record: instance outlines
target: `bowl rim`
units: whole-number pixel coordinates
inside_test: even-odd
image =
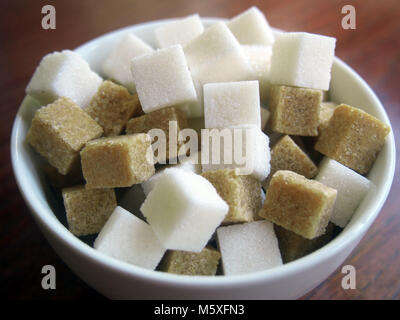
[[[200,288],[210,289],[214,287],[225,288],[243,284],[250,285],[261,281],[278,280],[311,268],[313,266],[327,260],[336,255],[354,242],[367,231],[379,213],[385,202],[391,187],[394,176],[396,156],[393,129],[389,134],[386,141],[389,149],[390,159],[388,167],[385,172],[386,182],[379,198],[368,211],[367,219],[362,222],[357,220],[350,228],[345,228],[338,236],[323,247],[297,260],[269,269],[240,275],[218,276],[191,276],[171,274],[147,269],[118,260],[99,252],[76,237],[60,222],[52,211],[47,208],[29,192],[30,187],[18,167],[23,164],[19,152],[19,140],[22,121],[20,115],[22,103],[14,120],[11,137],[11,159],[14,175],[19,189],[36,222],[45,229],[52,237],[68,246],[78,254],[88,259],[93,263],[98,264],[115,272],[119,272],[131,277],[139,277],[150,282],[157,282],[164,285],[171,285],[183,287],[189,286],[193,289]],[[356,79],[368,94],[368,98],[378,107],[384,122],[391,126],[387,113],[383,106],[373,91],[364,80],[353,69],[340,59],[334,56],[334,64],[343,69]],[[128,30],[153,26],[178,19],[176,18],[150,21],[128,26],[106,33],[86,42],[73,50],[78,51],[83,47],[89,46],[106,37],[112,37],[116,34],[122,33]],[[222,18],[201,17],[202,22],[209,23],[227,20]]]

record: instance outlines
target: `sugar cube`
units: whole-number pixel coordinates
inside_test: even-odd
[[[315,180],[337,190],[337,199],[333,208],[333,212],[330,220],[337,225],[343,228],[346,226],[360,203],[370,189],[374,185],[368,179],[364,177],[334,160],[327,157],[325,157],[321,162],[319,166],[320,171]]]
[[[223,222],[225,224],[247,222],[253,221],[261,206],[261,185],[259,181],[250,175],[239,175],[236,169],[222,169],[224,170],[210,171],[202,173],[202,176],[212,183],[221,197],[229,206],[229,211]]]
[[[332,240],[335,226],[331,221],[328,225],[324,234],[318,237],[311,240],[305,238],[295,233],[277,225],[274,225],[275,232],[278,239],[279,247],[282,257],[283,262],[286,263],[293,261],[309,254],[317,250],[325,245]]]
[[[157,50],[152,53],[133,58],[131,64],[132,75],[143,111],[147,113],[170,106],[184,105],[190,102],[197,102],[197,97],[196,92],[181,45],[175,45],[167,48]]]
[[[141,110],[139,101],[137,95],[131,95],[125,87],[115,84],[108,80],[103,82],[98,91],[92,99],[89,105],[85,110],[95,121],[101,125],[104,131],[104,136],[115,136],[120,134],[125,127],[127,122],[133,115],[137,115]]]
[[[104,61],[102,68],[105,75],[112,80],[128,88],[131,92],[135,91],[135,88],[130,67],[131,60],[135,57],[153,52],[153,48],[132,33],[125,33]]]
[[[331,74],[331,69],[333,61],[336,39],[331,37],[302,32],[296,32],[292,33],[281,33],[276,36],[273,48],[271,60],[270,79],[271,83],[275,84],[325,90],[329,89]]]
[[[201,160],[203,172],[228,168],[239,168],[241,174],[250,174],[260,181],[265,180],[270,172],[270,153],[268,137],[256,126],[246,126],[242,127],[236,127],[220,129],[206,129],[202,130],[201,147]]]
[[[272,85],[269,98],[269,109],[271,113],[270,121],[269,125],[272,130],[282,133],[294,135],[307,136],[318,136],[318,131],[319,121],[320,105],[322,101],[322,94],[320,90]]]
[[[222,22],[217,22],[208,28],[201,34],[185,45],[184,50],[188,65],[194,78],[198,80],[203,84],[211,82],[230,82],[234,81],[247,80],[250,73],[250,67],[246,57],[239,43],[227,26]]]
[[[265,220],[247,223],[221,227],[217,229],[217,236],[218,244],[221,254],[223,270],[225,275],[233,275],[244,274],[269,269],[281,265],[282,261],[277,239],[274,231],[273,224]]]
[[[174,250],[167,251],[161,264],[161,270],[165,272],[176,274],[192,275],[194,276],[205,275],[212,276],[216,274],[218,264],[221,256],[218,250],[211,247],[206,247],[200,252],[193,252]]]
[[[266,194],[266,199],[263,207],[257,215],[298,234],[308,239],[313,239],[325,233],[325,229],[329,221],[336,198],[337,191],[316,181],[308,179],[296,173],[285,170],[280,170],[275,173],[272,178]]]
[[[261,127],[259,90],[258,81],[237,81],[239,82],[209,83],[204,85],[204,110],[205,128],[222,128],[240,125],[253,125]]]
[[[35,71],[26,89],[26,93],[33,97],[44,105],[48,104],[61,97],[67,97],[76,103],[79,107],[84,108],[88,105],[91,99],[98,89],[103,79],[90,69],[89,64],[78,54],[69,50],[65,50],[61,52],[56,52],[49,54],[44,57]]]
[[[267,20],[264,15],[257,7],[253,6],[240,14],[231,19],[227,24],[229,28],[241,44],[272,45],[274,41],[274,36],[272,30],[269,25]]]
[[[164,143],[158,138],[160,140],[153,144],[154,151],[157,152],[155,156],[157,162],[165,163],[166,160],[171,158],[178,157],[180,148],[185,144],[178,139],[181,130],[187,127],[187,121],[184,113],[180,109],[171,107],[160,109],[146,114],[142,116],[133,118],[127,122],[126,131],[127,134],[143,133],[149,133],[153,141],[155,138],[152,129],[157,129],[161,130],[165,136]],[[176,122],[176,127],[172,122]],[[170,154],[170,146],[172,151]]]
[[[98,233],[102,228],[114,210],[117,205],[114,189],[102,189],[88,190],[82,185],[66,188],[62,189],[62,195],[64,203],[69,230],[75,235],[80,236]]]
[[[143,182],[152,176],[155,172],[151,144],[151,138],[147,133],[101,138],[88,142],[81,152],[81,161],[83,173],[86,183],[86,188],[102,188],[129,187],[135,184]]]
[[[221,199],[216,190],[208,180],[194,173],[180,169],[170,168],[165,170],[146,199],[141,208],[143,214],[166,249],[200,252],[204,248],[216,229],[223,220],[228,212],[229,208],[225,201]]]
[[[366,174],[370,169],[375,161],[377,155],[385,143],[385,139],[390,131],[390,127],[378,119],[360,109],[343,104],[336,108],[332,117],[328,125],[321,133],[315,145],[316,150],[329,157],[362,174]]]
[[[32,121],[31,126],[27,134],[27,140],[34,148],[38,152],[47,159],[52,166],[56,167],[59,172],[64,175],[70,172],[72,168],[79,159],[79,152],[85,143],[102,135],[103,131],[101,127],[91,117],[69,98],[61,97],[52,103],[37,110]]]
[[[260,98],[263,103],[267,103],[270,88],[269,73],[271,61],[272,50],[272,46],[256,45],[242,45],[242,48],[247,58],[250,65],[251,71],[249,78],[249,80],[257,80],[259,83],[259,88]]]
[[[179,44],[183,46],[196,37],[201,34],[205,30],[198,14],[194,14],[184,18],[179,19],[175,21],[164,24],[159,27],[155,28],[155,38],[159,48],[165,48],[174,45]]]
[[[134,265],[153,270],[155,269],[161,260],[166,250],[161,244],[157,238],[149,225],[121,207],[117,207],[112,214],[97,237],[94,243],[94,248],[107,255]]]

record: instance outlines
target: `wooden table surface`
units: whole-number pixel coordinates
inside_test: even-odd
[[[400,123],[400,66],[400,20],[398,16],[400,9],[400,0],[367,0],[351,1],[329,0],[295,0],[291,1],[273,0],[264,1],[238,0],[122,0],[104,1],[94,0],[72,1],[54,1],[2,0],[0,18],[0,104],[1,108],[0,125],[0,222],[0,293],[2,297],[29,299],[99,299],[103,298],[73,274],[58,257],[46,241],[35,224],[17,188],[11,168],[9,146],[12,123],[24,94],[24,90],[35,68],[44,54],[57,50],[71,49],[99,35],[125,26],[158,19],[183,16],[198,12],[201,16],[232,17],[252,5],[258,6],[266,15],[271,25],[289,31],[304,31],[337,37],[336,55],[353,67],[369,84],[384,104],[391,120],[395,136],[399,137]],[[399,179],[395,178],[392,189],[384,207],[368,233],[345,263],[353,265],[357,271],[357,290],[342,290],[341,285],[342,275],[339,269],[318,287],[306,295],[303,299],[400,299],[400,235],[399,198],[400,186]],[[47,264],[53,265],[57,271],[57,289],[44,291],[41,287],[41,267]],[[56,9],[56,30],[42,30],[41,25],[41,7],[50,2]],[[341,26],[341,9],[347,3],[356,7],[356,30],[344,30]],[[398,164],[395,177],[400,173]]]

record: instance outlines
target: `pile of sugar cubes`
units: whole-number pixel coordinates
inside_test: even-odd
[[[112,49],[98,76],[77,53],[67,50],[45,55],[25,90],[43,106],[35,112],[26,140],[47,162],[43,169],[53,187],[61,192],[69,229],[75,236],[98,234],[92,246],[101,253],[140,267],[177,274],[194,275],[236,275],[269,269],[302,257],[324,246],[349,222],[360,203],[374,185],[365,177],[371,168],[391,128],[359,108],[327,101],[336,39],[330,37],[302,32],[274,33],[262,12],[253,7],[226,22],[216,22],[205,29],[198,15],[193,15],[157,26],[153,35],[159,48],[154,48],[132,33],[125,33]],[[166,135],[164,149],[155,131]],[[238,154],[245,155],[245,162],[237,160]],[[217,143],[213,135],[225,138]],[[189,139],[193,148],[187,148]]]

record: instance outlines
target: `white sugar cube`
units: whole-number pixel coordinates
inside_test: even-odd
[[[106,223],[96,239],[94,243],[94,248],[105,254],[120,260],[148,269],[155,269],[162,258],[166,250],[161,244],[157,238],[149,225],[121,207],[117,207]]]
[[[56,52],[46,55],[41,61],[39,65],[36,69],[26,89],[26,93],[30,95],[44,105],[52,102],[60,97],[68,97],[82,108],[86,108],[91,99],[98,89],[102,82],[102,78],[92,71],[88,63],[78,54],[69,50],[65,50],[61,52]]]
[[[267,20],[262,12],[258,8],[253,6],[242,13],[231,19],[227,24],[229,28],[241,44],[251,44],[268,45],[272,45],[274,41],[274,36],[272,30],[269,25]]]
[[[135,89],[132,74],[130,68],[131,60],[135,57],[153,52],[153,48],[132,33],[125,33],[120,40],[105,60],[102,67],[103,71],[106,76],[128,88],[132,93]]]
[[[250,66],[239,43],[232,33],[223,22],[218,22],[208,28],[200,35],[188,43],[184,48],[185,55],[193,77],[198,80],[203,84],[211,82],[223,82],[247,80],[250,73]]]
[[[197,96],[191,75],[189,71],[181,45],[176,45],[164,49],[160,49],[152,53],[133,58],[131,64],[131,70],[138,95],[143,111],[147,113],[166,107],[175,106],[197,101]]]
[[[204,85],[204,108],[205,128],[222,128],[241,125],[250,125],[261,126],[259,88],[258,81],[240,81],[238,82],[209,83]]]
[[[285,85],[309,88],[325,90],[329,89],[331,74],[331,69],[333,61],[336,40],[335,38],[309,33],[299,32],[297,33],[282,33],[277,36],[275,40],[271,59],[270,80],[273,84]]]
[[[217,228],[217,236],[218,244],[221,254],[223,270],[225,275],[233,275],[244,274],[264,270],[282,265],[282,261],[277,238],[275,234],[273,224],[264,220],[247,223]]]
[[[251,75],[249,76],[249,80],[258,80],[259,84],[260,98],[263,103],[267,103],[270,86],[269,75],[271,60],[272,50],[272,46],[252,45],[242,45],[243,50],[249,62],[251,69]]]
[[[264,130],[268,122],[270,115],[270,111],[262,107],[260,108],[261,124],[261,130]]]
[[[202,130],[201,145],[201,160],[203,172],[214,170],[218,170],[226,168],[238,168],[240,174],[247,175],[249,174],[260,181],[265,180],[269,174],[270,170],[270,155],[269,140],[268,136],[263,133],[259,127],[255,126],[246,126],[244,127],[238,127],[219,129],[206,129]]]
[[[220,197],[215,189],[209,181],[201,176],[191,172],[180,169],[173,168],[166,169],[149,194],[141,208],[142,212],[153,229],[160,241],[167,249],[199,252],[204,248],[216,229],[223,220],[229,209],[229,207],[224,200]]]
[[[316,180],[328,186],[337,190],[337,195],[330,221],[343,228],[345,227],[351,218],[358,206],[369,190],[373,187],[373,183],[366,178],[336,161],[327,157],[325,157],[321,162],[319,166],[319,172],[315,179]]]
[[[198,14],[194,14],[184,18],[165,24],[155,29],[155,38],[159,48],[163,48],[178,44],[180,44],[183,46],[196,37],[201,34],[205,30]]]

